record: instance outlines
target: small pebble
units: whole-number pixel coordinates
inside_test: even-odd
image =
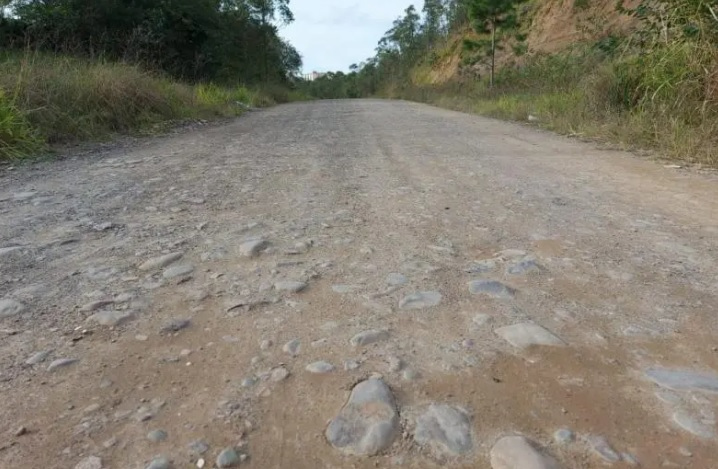
[[[271,375],[271,380],[275,382],[279,382],[284,380],[289,376],[289,372],[286,368],[282,367],[279,367],[272,370]]]
[[[254,386],[257,382],[257,378],[253,377],[249,377],[243,379],[240,384],[242,387],[247,388]]]
[[[53,361],[48,367],[47,371],[52,372],[58,369],[67,367],[76,363],[80,360],[79,359],[67,358],[62,358]]]
[[[294,339],[284,344],[283,349],[284,352],[292,356],[297,356],[299,353],[301,348],[301,344],[299,340],[300,339]]]
[[[311,373],[320,374],[330,373],[330,372],[334,371],[335,367],[331,364],[327,362],[323,361],[318,361],[307,365],[306,370]]]

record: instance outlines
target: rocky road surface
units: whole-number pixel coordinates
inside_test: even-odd
[[[376,101],[330,101],[287,105],[250,114],[228,124],[145,141],[126,149],[1,171],[0,189],[0,468],[122,469],[216,467],[316,469],[321,468],[456,468],[529,469],[629,467],[714,469],[718,460],[718,176],[677,169],[520,126],[404,102]]]

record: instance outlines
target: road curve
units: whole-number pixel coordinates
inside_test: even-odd
[[[662,164],[525,127],[407,102],[358,100],[299,103],[253,112],[232,122],[141,141],[128,148],[20,167],[0,172],[0,418],[6,431],[0,439],[0,468],[144,468],[164,457],[178,468],[236,463],[245,468],[514,468],[507,453],[533,459],[536,468],[668,467],[713,468],[718,458],[716,415],[718,407],[718,177],[715,173],[665,168]]]

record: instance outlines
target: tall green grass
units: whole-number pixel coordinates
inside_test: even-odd
[[[661,156],[711,166],[718,166],[718,49],[704,43],[675,41],[638,52],[627,46],[606,51],[600,47],[584,46],[557,54],[530,57],[522,66],[503,69],[497,76],[496,85],[492,90],[483,80],[456,81],[440,86],[409,86],[398,91],[394,95],[465,111],[524,122],[533,116],[538,125],[559,132],[618,143],[627,148],[653,149]]]
[[[240,85],[230,87],[211,84],[190,85],[174,81],[162,75],[146,71],[132,65],[84,60],[45,54],[0,53],[0,159],[17,159],[29,156],[41,150],[44,145],[106,138],[111,135],[152,128],[155,124],[192,118],[207,118],[239,115],[249,107],[268,106],[292,97],[286,91],[257,89],[253,90]]]
[[[21,112],[18,111],[11,99],[6,96],[4,92],[0,89],[0,159],[4,158],[9,159],[18,159],[23,157],[24,155],[39,151],[43,146],[43,141]]]

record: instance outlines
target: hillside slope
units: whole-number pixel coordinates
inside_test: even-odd
[[[523,62],[532,55],[558,53],[579,43],[594,42],[610,36],[619,36],[629,34],[638,24],[636,18],[617,12],[615,0],[533,0],[521,9],[522,28],[526,33],[526,56],[518,57],[509,46],[497,56],[497,63],[501,66]],[[463,49],[462,44],[465,39],[474,39],[478,36],[468,26],[453,36],[436,51],[434,60],[429,64],[425,61],[418,65],[413,77],[416,85],[427,84],[439,85],[460,78],[467,69],[462,66]],[[633,0],[625,2],[627,7],[633,7],[639,2]],[[484,70],[486,65],[479,64],[473,67],[477,71]]]

